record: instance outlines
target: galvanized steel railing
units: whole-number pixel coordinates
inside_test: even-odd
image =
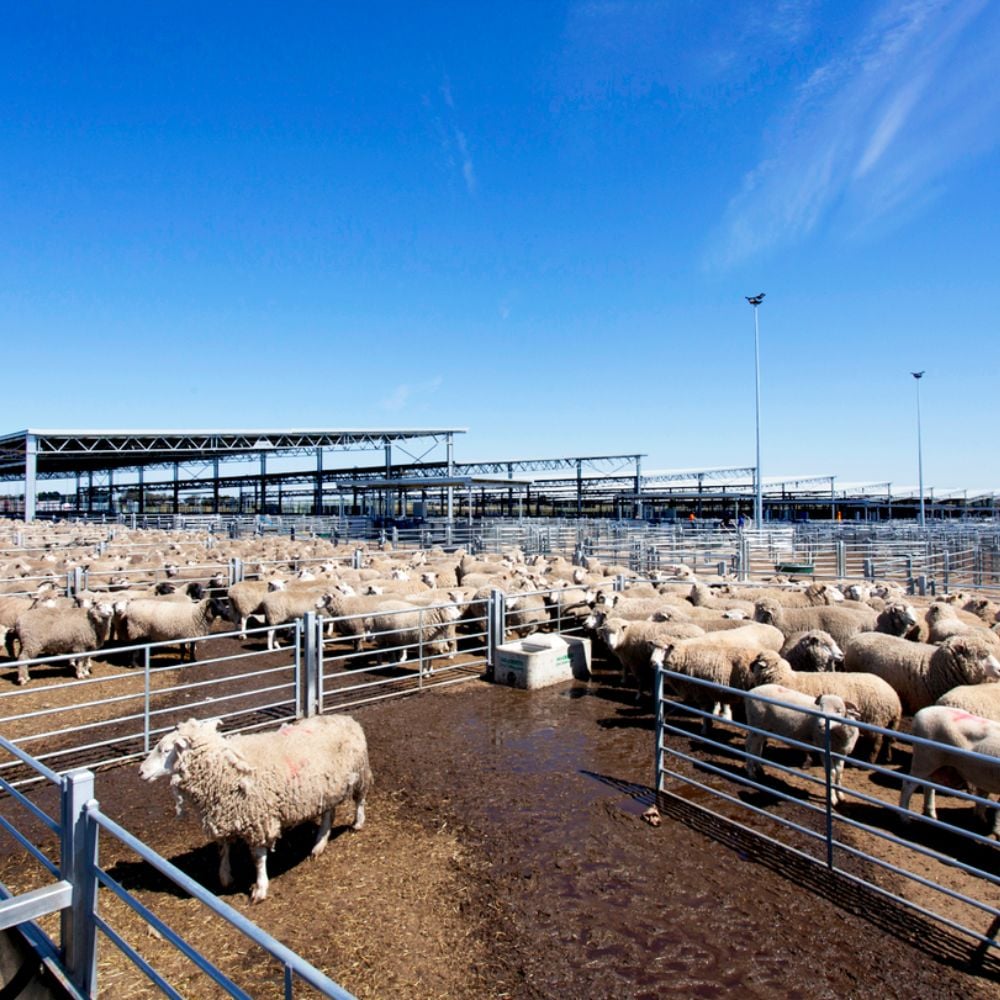
[[[837,760],[870,773],[876,782],[895,784],[902,777],[926,791],[930,787],[986,809],[991,821],[1000,803],[836,753],[830,747],[831,717],[816,709],[806,709],[744,691],[741,698],[767,703],[822,720],[825,740],[817,747],[753,727],[744,722],[714,719],[726,738],[701,736],[692,731],[690,722],[713,718],[711,713],[686,704],[670,694],[672,683],[700,687],[710,699],[717,693],[733,696],[732,689],[659,668],[656,677],[655,787],[658,795],[677,795],[687,786],[707,794],[715,805],[686,801],[688,806],[719,817],[753,835],[776,845],[973,938],[984,948],[997,947],[1000,928],[1000,851],[996,842],[975,831],[907,811],[875,794],[875,786],[863,791],[832,780]],[[817,777],[772,756],[757,756],[728,742],[735,728],[737,736],[758,732],[777,744],[820,754],[822,771]],[[925,739],[853,721],[863,735],[876,734],[907,744],[935,745]],[[756,761],[790,780],[753,780],[744,771],[747,761]],[[879,848],[887,843],[903,849],[920,872],[889,860]],[[748,826],[742,819],[754,816],[778,827],[774,836]],[[935,907],[943,896],[960,906],[963,917],[948,916]],[[949,753],[998,767],[996,759],[949,747]],[[972,890],[948,877],[956,871],[975,880]],[[935,837],[945,837],[958,846],[953,853],[933,844]],[[875,880],[877,872],[899,881],[893,890]],[[751,801],[750,792],[766,793],[768,804]],[[917,822],[903,835],[892,828],[913,821]],[[841,805],[834,806],[834,791],[841,797]]]
[[[0,827],[18,843],[26,858],[38,863],[51,883],[15,892],[0,884],[0,929],[19,926],[26,938],[71,996],[96,997],[99,989],[99,935],[115,946],[164,995],[180,1000],[183,996],[114,926],[112,920],[98,911],[101,889],[118,898],[154,932],[176,948],[225,995],[247,1000],[259,994],[254,987],[243,988],[159,917],[100,866],[98,830],[115,839],[230,926],[248,942],[270,954],[281,967],[285,1000],[294,997],[297,982],[336,1000],[351,1000],[353,995],[203,887],[102,812],[94,797],[95,781],[91,770],[59,775],[0,736],[0,749],[36,774],[37,779],[58,788],[61,818],[52,818],[0,776],[0,787],[7,795],[7,803],[22,807],[58,841],[56,865],[12,817],[0,814]],[[59,940],[53,940],[37,922],[55,911],[61,914]],[[26,884],[38,880],[26,875]]]

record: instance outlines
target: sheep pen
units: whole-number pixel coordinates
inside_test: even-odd
[[[809,1000],[837,994],[989,996],[989,984],[940,960],[811,889],[752,854],[749,860],[677,818],[654,830],[641,821],[650,762],[651,723],[622,696],[617,665],[597,660],[594,681],[532,693],[473,683],[354,711],[369,736],[371,766],[379,778],[367,801],[368,821],[360,837],[344,833],[353,816],[349,802],[334,818],[334,841],[318,861],[302,864],[316,840],[311,823],[286,831],[268,862],[270,884],[266,904],[252,908],[244,887],[255,878],[251,856],[242,848],[232,853],[233,889],[218,889],[218,855],[195,818],[164,819],[174,808],[164,783],[146,786],[133,766],[98,775],[98,796],[104,809],[205,885],[361,997],[498,996],[548,997],[567,990],[582,995],[635,996],[643,990],[698,990],[716,981],[711,970],[724,962],[741,987],[781,995],[796,989]],[[150,906],[192,935],[192,941],[239,972],[253,972],[255,997],[281,996],[280,984],[262,960],[255,963],[199,915],[198,907],[108,842],[102,861]],[[183,967],[168,946],[149,938],[136,920],[131,926],[168,970]],[[656,940],[684,950],[667,970],[649,960]],[[127,972],[107,950],[104,981],[127,983]],[[818,960],[830,971],[814,991],[804,985]],[[848,975],[838,957],[846,947],[862,965]],[[763,943],[746,932],[763,923],[776,932]],[[601,960],[595,925],[616,959]],[[669,884],[674,904],[666,911],[662,904],[662,887]],[[13,874],[13,859],[0,862],[0,880]],[[802,947],[791,954],[781,941],[792,935]],[[857,780],[859,773],[848,767],[843,784]],[[153,996],[138,985],[128,995]],[[196,981],[184,993],[199,995]]]

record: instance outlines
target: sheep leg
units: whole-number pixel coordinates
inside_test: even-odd
[[[269,882],[266,871],[267,845],[256,845],[251,848],[256,868],[256,881],[251,892],[251,902],[258,903],[266,899]]]
[[[841,760],[837,760],[834,765],[831,777],[831,805],[835,807],[842,801],[844,797],[842,792],[838,790],[838,786],[841,785],[845,761]]]
[[[351,828],[354,830],[359,830],[364,826],[365,820],[365,786],[360,775],[353,788],[353,795],[355,806],[355,818]]]
[[[277,648],[276,639],[276,629],[270,628],[267,634],[267,650],[272,651]]]
[[[23,685],[29,682],[29,669],[27,665],[23,663],[19,663],[18,668],[17,685]]]
[[[936,790],[932,787],[925,787],[924,814],[933,819],[937,820],[936,807]]]
[[[219,840],[220,852],[219,879],[220,885],[224,888],[229,888],[233,882],[230,859],[230,844],[228,840]]]
[[[760,781],[763,776],[763,770],[761,762],[751,758],[762,756],[766,743],[766,739],[762,734],[750,732],[746,736],[745,751],[748,755],[745,763],[747,776],[752,780]]]
[[[311,857],[315,858],[322,854],[327,845],[331,830],[332,824],[332,809],[327,809],[322,814],[316,840],[311,851]]]
[[[904,780],[902,784],[900,797],[899,808],[908,814],[910,801],[913,793],[916,787],[916,782]],[[903,815],[900,820],[905,824],[909,824],[911,821],[909,815]]]

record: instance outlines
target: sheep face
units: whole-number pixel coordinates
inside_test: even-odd
[[[750,670],[753,686],[757,686],[765,684],[776,684],[780,682],[787,668],[786,662],[782,660],[779,654],[772,650],[764,650],[751,662]]]
[[[769,601],[758,601],[755,606],[755,612],[754,617],[757,622],[772,625],[776,624],[776,618],[780,616],[780,612],[777,605],[773,602]]]
[[[163,776],[171,776],[176,772],[183,753],[193,745],[195,731],[201,729],[210,732],[216,731],[221,720],[216,718],[200,722],[192,719],[163,736],[140,766],[139,771],[141,779],[152,782]]]

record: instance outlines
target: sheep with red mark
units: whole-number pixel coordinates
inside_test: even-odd
[[[226,736],[218,732],[219,720],[188,720],[164,736],[140,766],[140,777],[151,782],[168,775],[179,816],[186,808],[196,813],[205,832],[221,845],[219,880],[224,888],[232,884],[229,850],[231,841],[242,840],[249,846],[256,865],[256,880],[251,892],[252,903],[266,899],[269,883],[266,870],[267,851],[273,849],[282,831],[310,819],[320,825],[310,857],[316,858],[325,850],[331,830],[334,808],[350,799],[354,804],[353,830],[361,829],[365,821],[365,799],[372,782],[365,735],[360,725],[348,715],[332,715],[303,719],[273,732]]]

